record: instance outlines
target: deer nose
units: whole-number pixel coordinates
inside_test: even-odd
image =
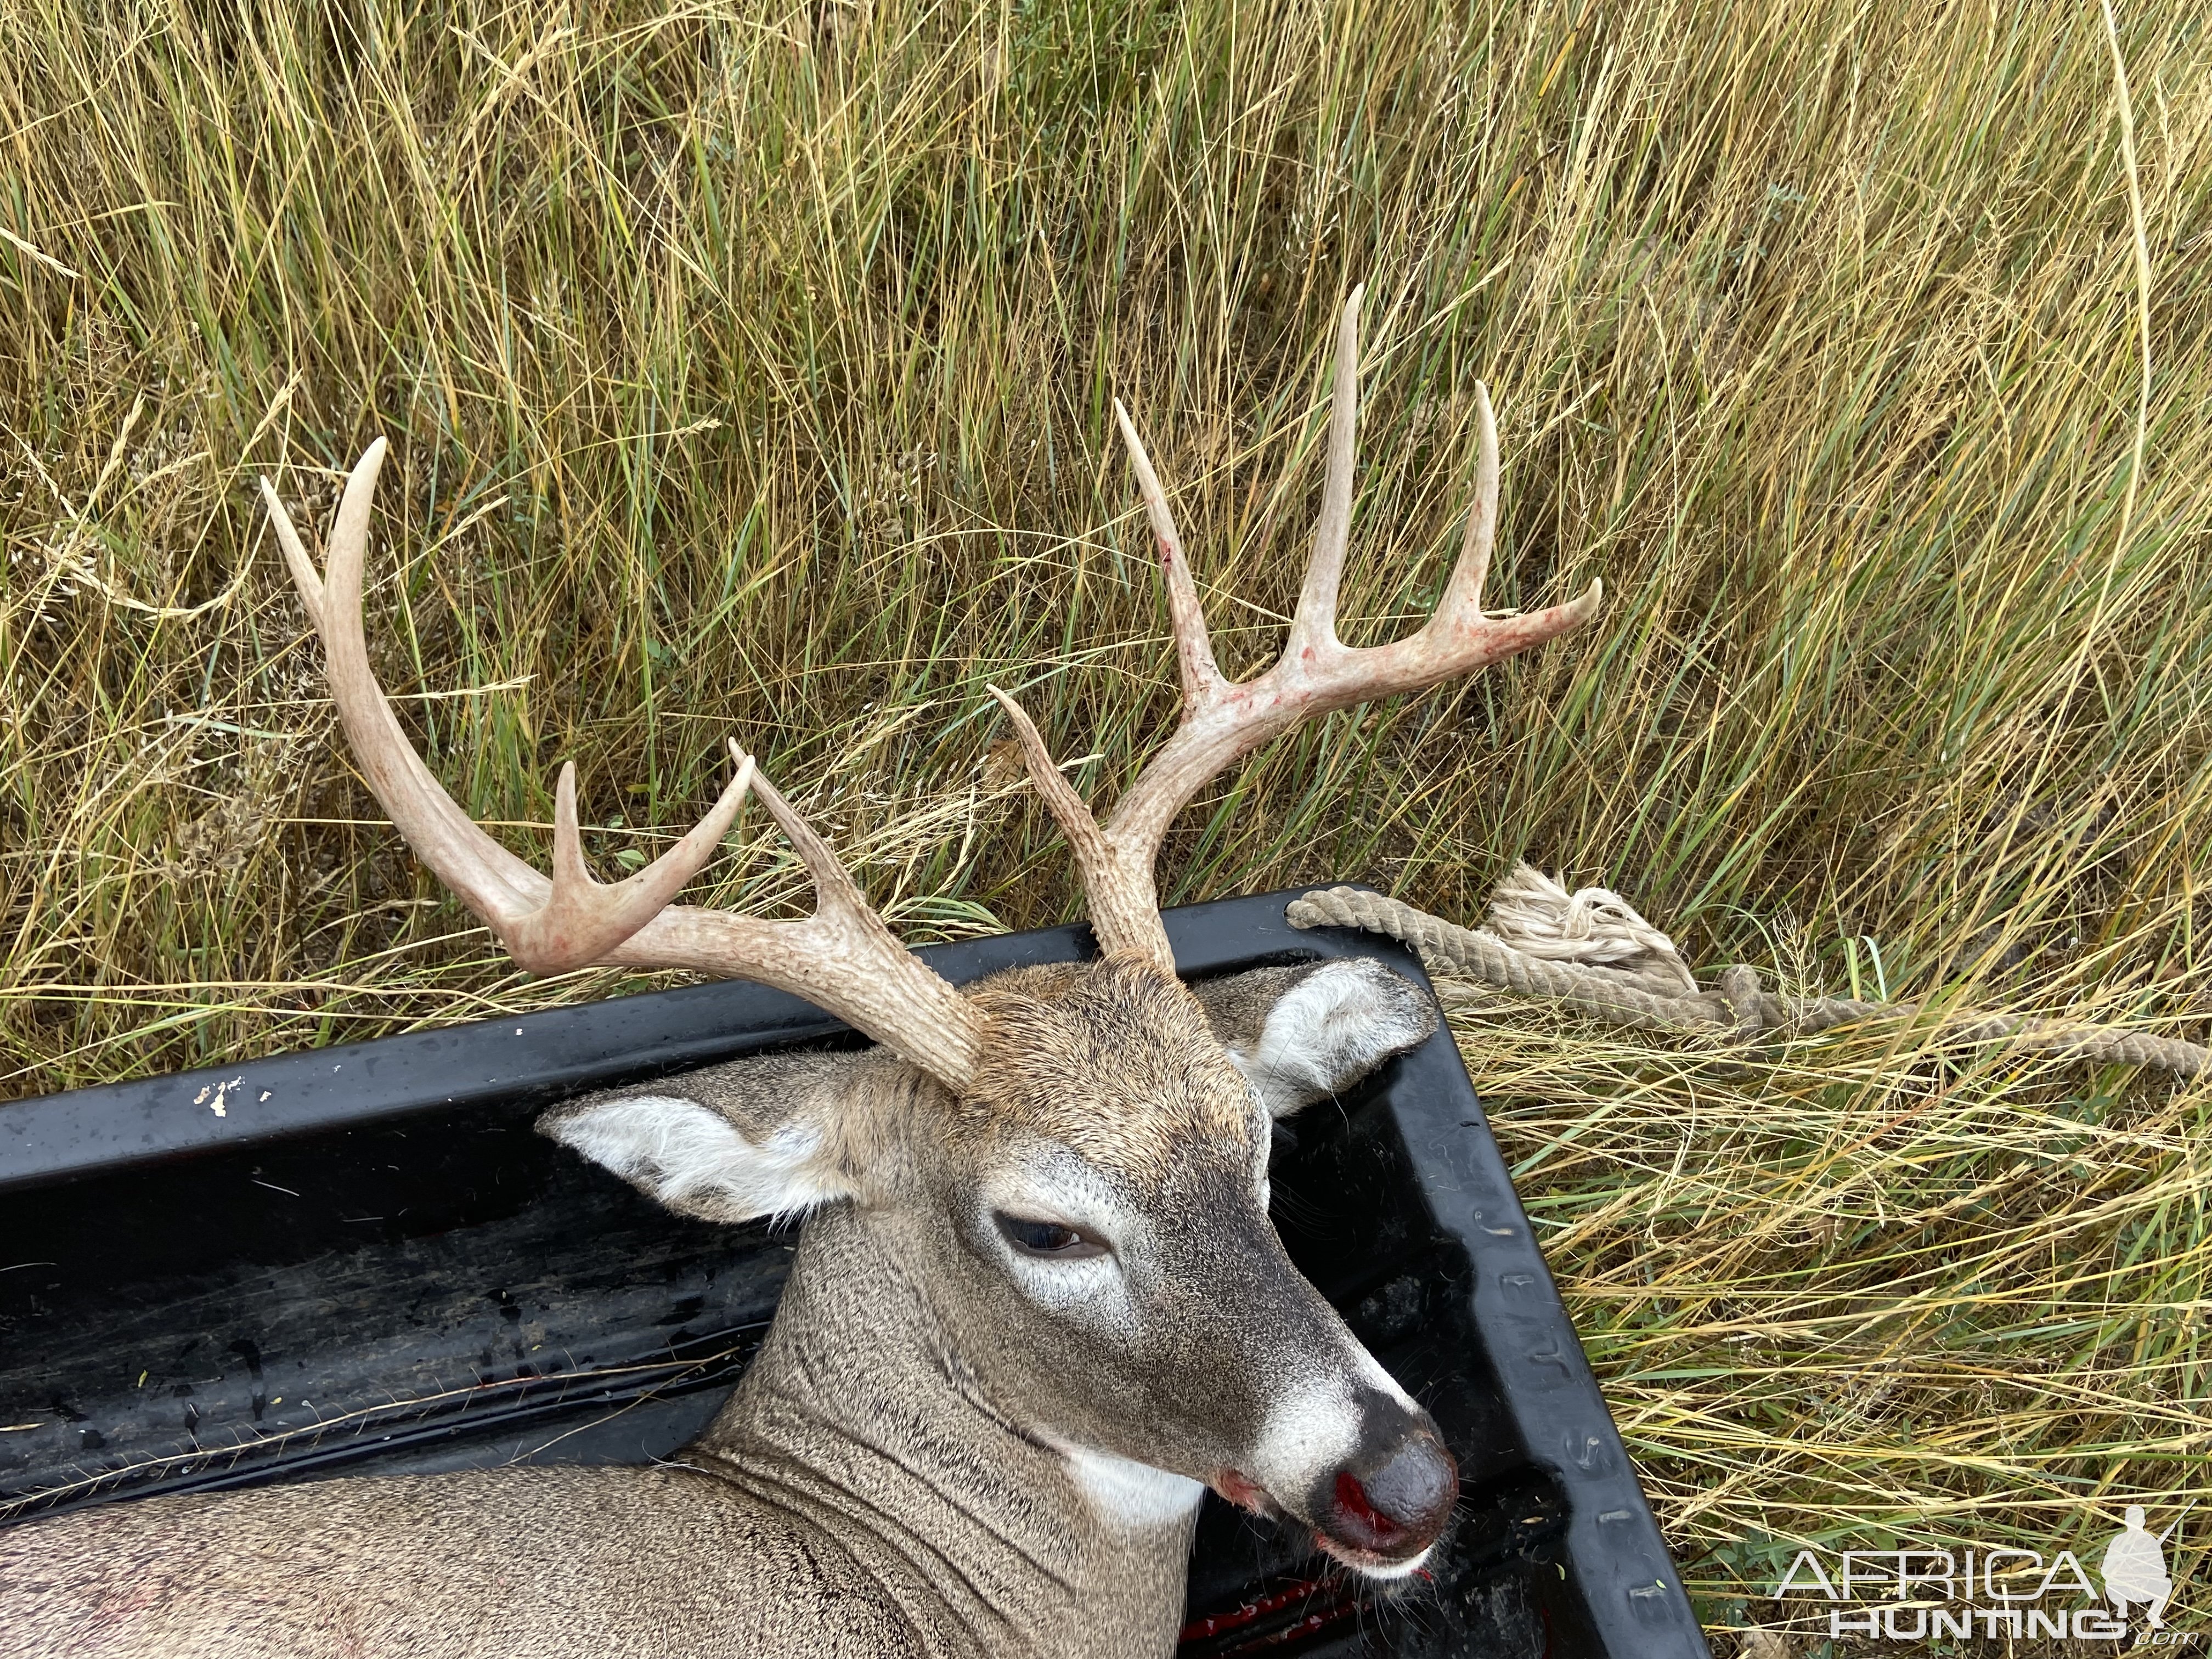
[[[1328,1496],[1326,1530],[1332,1541],[1359,1552],[1395,1559],[1417,1554],[1434,1541],[1456,1502],[1458,1486],[1456,1464],[1425,1416],[1407,1425],[1407,1432],[1356,1458],[1336,1473]]]

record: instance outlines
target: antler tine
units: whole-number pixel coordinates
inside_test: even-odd
[[[960,992],[898,942],[828,845],[755,769],[750,787],[798,854],[817,890],[817,908],[807,918],[788,921],[765,921],[691,907],[670,906],[606,959],[613,963],[646,966],[677,966],[769,984],[812,1002],[899,1053],[957,1091],[963,1088],[981,1061],[982,1018]],[[754,764],[732,742],[730,749],[744,770]]]
[[[545,878],[490,838],[453,802],[428,771],[400,728],[369,664],[362,620],[361,595],[370,507],[387,445],[380,436],[369,445],[349,475],[329,541],[326,575],[320,579],[273,486],[264,476],[259,487],[303,601],[324,642],[331,696],[353,752],[373,792],[415,852],[471,909],[499,932],[544,904],[552,890]]]
[[[387,444],[380,436],[371,444],[349,476],[331,536],[326,577],[320,579],[273,486],[264,477],[260,486],[296,584],[324,641],[333,698],[352,749],[374,793],[418,856],[495,932],[520,965],[541,974],[562,971],[593,962],[646,924],[710,860],[742,803],[749,778],[741,774],[693,830],[645,869],[610,887],[593,881],[584,865],[577,823],[574,764],[564,765],[556,792],[555,875],[550,881],[485,835],[434,780],[401,729],[368,661],[361,608],[370,508]]]
[[[1475,497],[1470,509],[1460,553],[1435,616],[1461,616],[1480,619],[1482,594],[1492,550],[1500,479],[1499,455],[1494,417],[1486,386],[1479,380],[1474,388],[1479,436]],[[1423,631],[1436,623],[1434,616]]]
[[[647,866],[617,884],[602,884],[591,877],[583,857],[577,811],[574,764],[564,763],[556,787],[554,869],[550,896],[543,907],[499,931],[517,963],[540,973],[562,971],[599,960],[650,922],[714,855],[742,805],[746,792],[757,782],[751,757],[738,756],[738,772],[708,812],[678,842]]]
[[[405,738],[369,665],[362,618],[361,592],[370,504],[386,444],[378,438],[350,473],[331,537],[327,571],[319,575],[272,485],[260,481],[277,538],[325,647],[331,693],[349,743],[370,787],[417,856],[499,936],[519,964],[544,973],[600,963],[645,968],[677,968],[761,981],[807,999],[896,1049],[957,1091],[973,1073],[980,1051],[981,1019],[957,990],[903,948],[872,910],[834,854],[732,743],[737,774],[699,823],[646,868],[615,884],[593,881],[582,857],[574,763],[564,765],[556,787],[554,872],[550,880],[485,835],[441,787]],[[771,923],[669,902],[714,854],[749,792],[757,795],[798,852],[818,892],[816,913],[801,921]]]
[[[1364,286],[1355,286],[1347,299],[1340,323],[1323,497],[1307,568],[1284,655],[1287,660],[1309,649],[1325,649],[1338,644],[1334,623],[1342,568],[1348,544],[1354,485],[1358,385],[1358,318]]]
[[[1160,556],[1176,641],[1186,712],[1195,708],[1222,684],[1208,631],[1177,526],[1148,454],[1124,405],[1118,398],[1113,399],[1115,416],[1145,500]]]
[[[1079,866],[1086,866],[1106,849],[1103,836],[1088,806],[1060,771],[1040,733],[1018,701],[997,685],[986,684],[986,691],[999,702],[1012,720],[1030,781],[1070,842]]]
[[[1169,823],[1197,790],[1240,757],[1303,720],[1380,696],[1420,690],[1542,643],[1588,621],[1602,599],[1601,581],[1570,603],[1511,618],[1485,618],[1480,603],[1494,532],[1499,465],[1495,426],[1486,388],[1476,387],[1480,445],[1476,493],[1457,562],[1436,612],[1415,635],[1380,647],[1349,648],[1335,636],[1335,611],[1350,528],[1358,397],[1358,314],[1364,290],[1354,288],[1344,307],[1339,326],[1327,472],[1322,509],[1289,637],[1279,662],[1253,681],[1228,684],[1216,673],[1202,613],[1165,498],[1126,410],[1115,408],[1161,547],[1182,672],[1185,708],[1180,726],[1095,833],[1103,852],[1070,826],[1091,902],[1095,932],[1105,950],[1137,951],[1173,968],[1158,910],[1152,865]],[[1029,729],[1023,741],[1033,776],[1051,763]],[[1053,806],[1065,827],[1075,822],[1064,803]],[[1050,803],[1056,794],[1038,777]]]
[[[848,916],[864,918],[890,938],[859,887],[830,847],[766,779],[757,773],[754,758],[739,749],[734,739],[730,739],[729,750],[742,770],[752,775],[753,789],[798,854],[815,888],[817,900],[815,920]]]
[[[1091,901],[1094,936],[1103,942],[1110,939],[1119,942],[1114,948],[1138,948],[1156,960],[1168,947],[1156,908],[1148,908],[1116,878],[1114,848],[1086,804],[1064,777],[1032,721],[1015,699],[995,684],[985,687],[1013,721],[1030,781],[1066,836],[1084,888]]]

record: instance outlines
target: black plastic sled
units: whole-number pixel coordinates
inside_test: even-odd
[[[857,1043],[854,1033],[794,997],[730,981],[0,1105],[0,1523],[94,1503],[362,1472],[428,1471],[518,1462],[642,1462],[670,1453],[706,1424],[744,1367],[774,1313],[795,1236],[788,1228],[717,1226],[674,1217],[531,1129],[536,1114],[562,1097],[771,1048]],[[1395,1595],[1377,1596],[1313,1553],[1310,1539],[1206,1498],[1190,1575],[1185,1659],[1369,1654],[1520,1659],[1707,1659],[1706,1647],[1453,1044],[1443,1034],[1381,1070],[1356,1096],[1303,1113],[1280,1138],[1272,1177],[1276,1220],[1291,1255],[1387,1368],[1432,1413],[1459,1461],[1464,1486],[1455,1522],[1422,1577]],[[1182,972],[1194,980],[1273,963],[1364,954],[1421,980],[1413,956],[1377,935],[1289,927],[1284,893],[1170,909],[1164,917]],[[920,954],[956,982],[1018,964],[1089,956],[1090,930],[1076,926],[926,948]]]

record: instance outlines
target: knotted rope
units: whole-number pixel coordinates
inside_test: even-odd
[[[1784,999],[1763,990],[1756,970],[1742,964],[1722,969],[1712,989],[1702,990],[1672,940],[1609,889],[1590,888],[1571,892],[1524,862],[1497,890],[1485,929],[1463,928],[1387,897],[1346,887],[1310,891],[1287,907],[1287,918],[1296,927],[1347,927],[1388,934],[1413,947],[1433,974],[1472,977],[1520,996],[1555,1000],[1607,1022],[1648,1030],[1686,1030],[1749,1037],[1770,1030],[1803,1035],[1860,1021],[1911,1018],[1923,1012],[1922,1004],[1873,1002],[1839,998]],[[2105,1026],[1999,1014],[1946,1013],[1936,1028],[1947,1041],[1965,1043],[2008,1040],[2027,1048],[2092,1060],[2160,1067],[2191,1077],[2205,1069],[2212,1051],[2195,1043]]]

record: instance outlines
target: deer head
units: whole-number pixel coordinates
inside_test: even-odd
[[[366,779],[412,848],[528,969],[552,972],[599,962],[757,979],[814,1001],[884,1045],[866,1054],[720,1068],[556,1108],[540,1127],[676,1210],[720,1221],[805,1213],[823,1271],[878,1273],[927,1309],[952,1373],[1029,1441],[1057,1449],[1101,1505],[1183,1504],[1201,1481],[1247,1507],[1297,1518],[1339,1559],[1380,1577],[1410,1571],[1434,1542],[1456,1495],[1455,1470],[1432,1425],[1291,1266],[1267,1218],[1272,1121],[1339,1089],[1435,1030],[1435,1014],[1414,988],[1370,962],[1271,970],[1195,994],[1178,981],[1155,897],[1152,866],[1166,827],[1197,789],[1249,751],[1311,715],[1462,675],[1572,629],[1594,612],[1601,591],[1526,617],[1486,618],[1480,599],[1494,525],[1498,457],[1486,395],[1480,392],[1480,482],[1461,556],[1436,616],[1413,637],[1368,650],[1343,646],[1333,624],[1350,519],[1358,373],[1356,291],[1340,326],[1324,503],[1288,645],[1273,669],[1239,684],[1220,676],[1170,505],[1126,410],[1115,405],[1155,532],[1173,618],[1185,705],[1180,727],[1102,825],[1066,781],[1019,706],[1001,692],[1036,787],[1072,843],[1103,959],[1021,971],[959,990],[899,945],[831,852],[732,744],[736,775],[703,820],[647,868],[611,886],[593,881],[580,854],[573,764],[560,773],[550,878],[507,852],[468,819],[411,750],[371,672],[360,617],[368,512],[385,444],[372,443],[347,483],[319,578],[273,489],[263,486],[284,553],[326,648],[335,704]],[[774,923],[671,902],[714,852],[750,790],[799,853],[819,896],[811,918]],[[850,1361],[867,1364],[866,1333],[854,1333]]]

